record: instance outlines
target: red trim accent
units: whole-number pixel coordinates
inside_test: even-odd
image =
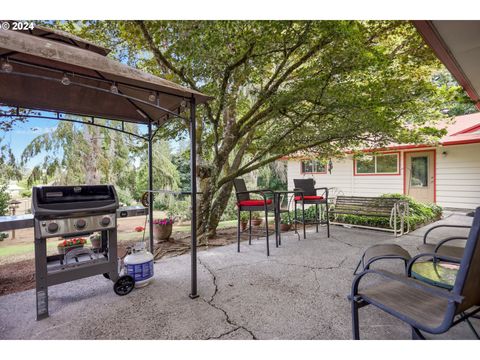
[[[474,131],[476,130],[480,130],[480,124],[476,124],[476,125],[470,127],[462,130],[458,132],[454,133],[448,136],[453,136],[461,134],[469,133]]]
[[[442,143],[443,146],[460,145],[469,144],[480,143],[480,139],[470,139],[468,140],[464,140],[450,141]]]
[[[424,40],[434,52],[439,60],[443,63],[475,103],[476,107],[480,110],[480,97],[475,90],[467,76],[466,76],[448,47],[436,29],[432,21],[428,20],[418,20],[413,22],[413,24]]]
[[[436,203],[437,190],[436,189],[436,175],[437,171],[436,160],[437,149],[432,149],[430,150],[423,150],[413,151],[403,152],[403,194],[406,195],[406,172],[407,174],[406,167],[406,154],[418,152],[433,152],[433,163],[434,169],[433,173],[434,177],[434,184],[433,182],[434,190],[434,203]]]
[[[356,170],[356,164],[357,160],[353,158],[353,175],[356,176],[397,176],[401,174],[400,167],[400,152],[396,151],[392,151],[388,152],[383,152],[377,155],[393,154],[397,154],[397,173],[357,173]]]

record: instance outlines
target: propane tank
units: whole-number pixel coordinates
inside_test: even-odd
[[[142,242],[134,244],[136,245],[133,248],[131,253],[125,257],[124,262],[127,274],[133,277],[135,281],[135,287],[137,288],[142,287],[148,285],[154,274],[154,270],[153,263],[154,258],[152,254],[145,249],[145,244]]]

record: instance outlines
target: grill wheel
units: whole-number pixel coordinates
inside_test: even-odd
[[[122,296],[129,294],[133,289],[135,284],[135,282],[132,276],[128,275],[123,275],[116,281],[113,287],[114,291],[117,295]]]

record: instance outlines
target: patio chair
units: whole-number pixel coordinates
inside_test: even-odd
[[[468,240],[468,237],[462,236],[458,236],[448,237],[439,241],[438,243],[434,244],[427,242],[428,235],[433,231],[437,229],[452,228],[459,229],[463,228],[468,229],[472,227],[469,225],[460,225],[441,224],[432,227],[425,232],[423,239],[423,244],[419,247],[419,251],[423,253],[437,253],[443,255],[450,256],[448,257],[462,258],[464,250],[464,248],[459,246],[444,245],[453,241],[464,240]]]
[[[468,237],[462,236],[455,236],[442,239],[437,244],[429,243],[428,244],[427,239],[431,232],[440,228],[471,229],[470,225],[441,224],[432,227],[425,232],[423,239],[423,244],[418,247],[419,253],[433,253],[442,255],[461,260],[465,248],[459,246],[444,245],[451,242],[451,241],[468,240]],[[353,274],[356,275],[358,270],[368,270],[371,264],[378,260],[393,259],[398,259],[404,261],[406,271],[408,263],[411,259],[411,255],[407,251],[397,244],[376,244],[366,249],[361,258]]]
[[[412,327],[412,339],[425,339],[421,331],[433,334],[444,333],[454,326],[474,315],[480,311],[480,220],[480,207],[476,209],[474,219],[461,260],[443,255],[431,253],[422,253],[412,258],[408,263],[406,275],[400,275],[385,271],[375,270],[365,270],[354,278],[351,293],[348,298],[351,302],[353,338],[360,339],[358,309],[371,304],[401,320]],[[417,260],[426,258],[435,261],[444,261],[460,264],[457,276],[451,291],[432,286],[411,277],[412,266]],[[359,291],[360,280],[370,277],[375,275],[387,280],[369,286]]]
[[[328,203],[328,187],[321,187],[315,188],[315,183],[314,179],[294,179],[294,183],[295,189],[293,190],[299,192],[295,194],[294,201],[294,215],[295,233],[297,230],[297,223],[301,222],[303,226],[303,231],[304,239],[306,238],[305,205],[315,205],[315,221],[309,223],[316,225],[316,232],[318,233],[320,224],[327,224],[327,237],[330,237],[330,227]],[[319,217],[319,204],[322,212],[321,206],[325,204],[326,217],[325,215],[326,221],[321,220],[322,216]],[[300,204],[302,208],[302,219],[300,222],[297,215],[297,204]],[[317,195],[317,190],[323,190],[322,195]]]
[[[263,211],[265,215],[265,230],[266,238],[267,256],[270,256],[269,241],[268,212],[275,212],[274,199],[274,193],[271,189],[247,190],[244,179],[238,178],[233,180],[236,194],[237,204],[237,243],[238,241],[237,251],[240,252],[240,237],[241,233],[240,226],[241,219],[239,214],[243,211],[249,211],[249,245],[251,245],[252,231],[252,211]],[[262,199],[251,199],[249,194],[256,194],[262,197]],[[270,194],[272,198],[267,198],[266,194]]]

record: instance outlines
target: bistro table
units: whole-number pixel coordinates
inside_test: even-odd
[[[459,268],[459,264],[455,264],[443,262],[425,261],[419,261],[414,263],[412,267],[411,272],[412,277],[429,284],[449,290],[453,289],[453,287]]]
[[[458,264],[440,261],[429,261],[420,261],[413,264],[411,271],[411,276],[416,279],[431,285],[443,288],[452,291],[460,265]],[[477,339],[480,339],[480,336],[468,318],[465,320]],[[474,314],[472,317],[479,319]]]
[[[289,204],[290,200],[288,200],[288,194],[294,194],[291,196],[296,196],[294,195],[302,192],[300,191],[295,191],[282,190],[278,191],[274,191],[274,195],[275,199],[274,198],[275,208],[275,228],[277,244],[281,246],[281,233],[280,229],[281,213],[289,213]],[[287,199],[287,208],[282,208],[281,204],[286,195]],[[289,217],[290,219],[290,214]]]

